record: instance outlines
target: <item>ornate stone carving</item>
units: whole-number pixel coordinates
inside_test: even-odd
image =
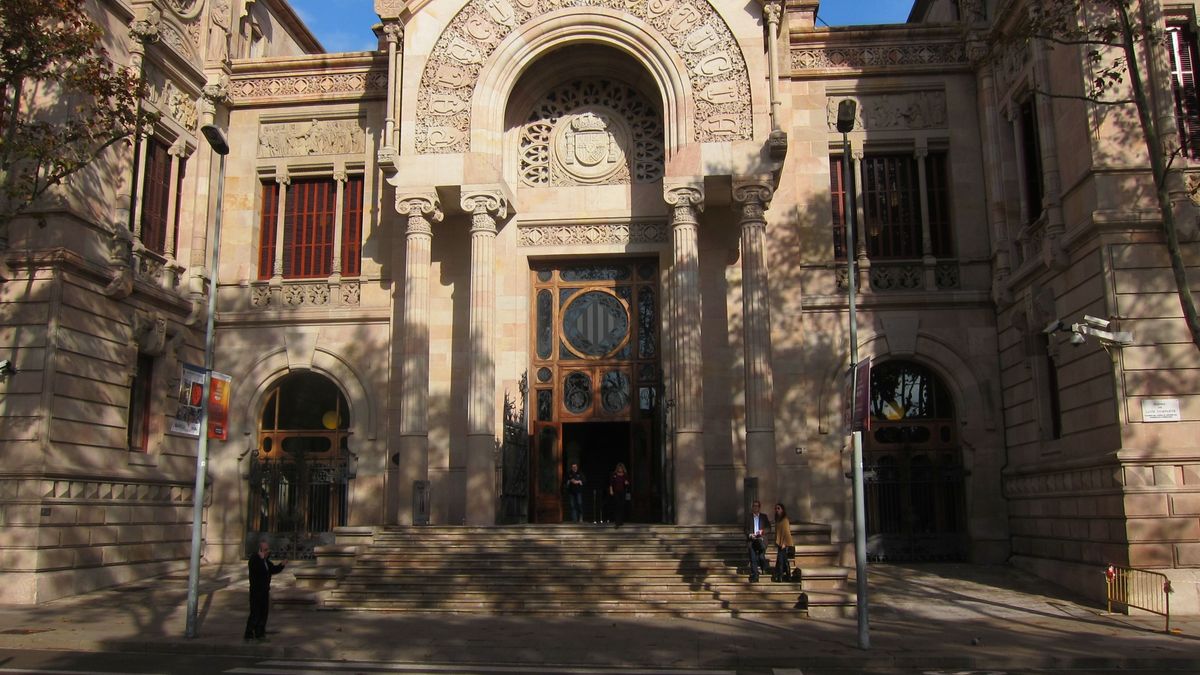
[[[641,243],[663,243],[669,241],[670,228],[662,223],[632,223],[634,224],[570,225],[539,225],[518,228],[518,245],[529,247],[575,245],[599,245]]]
[[[369,95],[385,95],[387,88],[387,70],[371,70],[358,72],[342,73],[310,74],[304,75],[238,79],[233,82],[230,93],[233,100],[239,103],[257,100],[268,100],[272,101],[326,99],[333,95],[339,95],[349,98],[358,98]]]
[[[855,128],[859,130],[886,130],[893,129],[912,130],[947,127],[947,104],[944,90],[904,93],[831,97],[827,101],[827,125],[829,130],[836,131],[837,109],[840,101],[848,97],[857,101]]]
[[[662,179],[664,156],[661,114],[639,91],[627,85],[610,80],[577,80],[550,90],[534,107],[520,133],[520,172],[523,185],[530,186],[643,183]]]
[[[145,44],[153,43],[159,39],[160,33],[161,13],[156,9],[151,7],[146,10],[144,15],[136,19],[130,23],[130,36],[138,42]]]
[[[421,235],[432,236],[432,222],[439,222],[444,218],[439,199],[433,194],[411,194],[397,194],[395,203],[395,207],[398,214],[407,217],[406,234],[410,236],[415,235]]]
[[[198,16],[203,3],[199,0],[164,0],[164,4],[174,11],[181,19],[193,19]],[[228,12],[228,4],[227,0],[219,0],[219,2],[223,1],[226,12]]]
[[[792,50],[792,69],[797,70],[857,69],[877,67],[966,65],[967,61],[963,45],[958,43],[895,45],[872,47],[847,46],[843,47],[817,47]]]
[[[324,280],[310,282],[283,281],[280,296],[283,305],[278,309],[300,309],[308,307],[323,307],[332,306],[336,302],[343,306],[355,306],[359,304],[360,290],[358,281],[342,281],[337,284],[332,284]],[[251,286],[250,303],[254,309],[264,309],[270,307],[272,303],[271,285],[264,283],[259,283]],[[337,295],[333,294],[336,287]]]
[[[198,107],[195,99],[181,91],[172,81],[163,77],[157,73],[151,73],[149,78],[151,81],[148,99],[157,106],[160,111],[165,113],[186,129],[191,130],[196,128],[198,117]]]
[[[999,92],[1006,92],[1020,77],[1024,72],[1030,56],[1029,44],[1023,43],[1009,43],[1002,47],[996,56],[995,71],[995,76]]]
[[[260,125],[258,156],[262,158],[294,157],[320,155],[359,154],[365,151],[365,133],[358,119],[328,120],[313,119],[305,122],[277,123]]]
[[[132,315],[130,328],[131,338],[130,342],[134,344],[140,353],[155,356],[163,354],[167,339],[167,321],[156,311],[134,310]]]
[[[381,19],[398,18],[402,9],[404,4],[403,0],[374,0],[374,11]]]
[[[514,29],[545,13],[566,8],[607,7],[646,22],[670,43],[689,72],[697,119],[694,141],[748,140],[752,133],[749,78],[746,64],[729,27],[705,0],[494,0],[471,0],[456,15],[439,38],[424,69],[418,91],[416,141],[418,154],[469,152],[471,119],[469,102],[482,67],[494,50]]]

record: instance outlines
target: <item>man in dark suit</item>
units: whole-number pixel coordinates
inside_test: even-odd
[[[766,548],[766,535],[770,530],[771,524],[766,514],[760,513],[761,503],[756,499],[752,504],[751,513],[747,522],[748,552],[750,564],[750,582],[758,582],[760,571],[766,571],[767,567]]]
[[[248,563],[250,612],[244,634],[244,640],[265,640],[265,628],[268,616],[271,577],[284,569],[287,559],[277,564],[271,562],[269,558],[270,548],[268,541],[264,539],[259,542],[258,552],[250,556]]]

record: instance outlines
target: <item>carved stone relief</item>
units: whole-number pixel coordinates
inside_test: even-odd
[[[998,91],[1002,93],[1008,91],[1019,78],[1025,70],[1026,65],[1029,61],[1030,52],[1028,43],[1009,44],[1002,48],[996,58],[995,73]]]
[[[416,148],[420,154],[469,152],[470,148],[470,100],[483,65],[502,40],[518,27],[543,14],[567,7],[607,7],[632,16],[652,26],[672,45],[687,68],[696,110],[695,141],[747,140],[752,134],[749,78],[745,61],[728,26],[705,0],[470,0],[443,31],[423,71],[418,94]]]
[[[575,81],[550,90],[533,108],[520,134],[520,172],[523,184],[529,186],[644,183],[662,179],[664,162],[663,131],[659,111],[634,88],[611,80]]]
[[[947,108],[945,91],[927,91],[891,94],[861,95],[845,97],[832,97],[827,100],[827,125],[830,130],[836,130],[837,111],[840,101],[849,98],[857,102],[855,130],[913,130],[947,127]]]
[[[235,102],[243,102],[260,99],[281,103],[281,99],[326,99],[331,95],[341,94],[351,98],[372,94],[385,94],[387,85],[387,70],[373,70],[361,72],[314,74],[257,78],[236,79],[230,86],[230,99]]]
[[[147,67],[149,86],[148,98],[160,111],[173,119],[186,129],[195,130],[198,118],[198,108],[196,100],[183,92],[170,80]]]
[[[320,155],[361,154],[365,147],[365,133],[358,119],[328,120],[313,119],[309,121],[265,124],[260,125],[258,156],[262,158],[293,157]]]
[[[856,69],[874,67],[958,65],[967,63],[964,46],[960,43],[892,45],[875,47],[819,47],[792,50],[791,61],[793,70]]]
[[[635,223],[631,224],[581,224],[521,226],[518,231],[519,246],[529,247],[544,246],[620,244],[639,243],[663,243],[669,240],[670,227],[663,223]]]

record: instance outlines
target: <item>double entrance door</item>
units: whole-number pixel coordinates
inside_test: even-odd
[[[609,479],[618,464],[623,464],[632,484],[632,498],[626,508],[633,521],[658,522],[662,516],[661,371],[659,365],[659,319],[658,266],[655,260],[623,259],[582,263],[545,262],[533,264],[532,371],[531,514],[535,522],[560,522],[566,513],[564,477],[571,464],[578,464],[585,477],[583,517],[590,522],[611,519],[613,506],[608,499]]]

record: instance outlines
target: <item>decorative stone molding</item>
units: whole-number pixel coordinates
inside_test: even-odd
[[[374,0],[374,12],[382,19],[393,19],[398,18],[405,4],[404,0]]]
[[[137,18],[130,23],[130,35],[135,41],[144,45],[158,41],[160,34],[161,13],[153,7],[149,7]]]
[[[260,101],[282,102],[327,99],[331,97],[357,99],[369,96],[384,96],[387,90],[387,70],[362,70],[357,72],[325,73],[269,77],[236,77],[230,88],[231,99],[237,103]]]
[[[733,189],[734,208],[742,210],[741,217],[743,221],[750,220],[761,221],[765,219],[764,211],[769,208],[774,192],[774,186],[768,182],[758,181],[747,181],[743,182],[734,182]]]
[[[147,98],[152,103],[162,112],[189,131],[196,129],[199,113],[196,100],[179,89],[175,83],[162,75],[156,69],[149,73],[150,86]]]
[[[1031,58],[1031,52],[1028,43],[1005,43],[995,57],[994,71],[998,91],[1002,93],[1008,91],[1024,73]]]
[[[167,337],[167,322],[158,312],[141,310],[133,310],[130,326],[131,342],[136,347],[138,352],[153,356],[158,356],[162,354],[166,345]]]
[[[902,93],[842,96],[830,97],[827,101],[827,128],[831,131],[836,131],[837,109],[840,102],[847,98],[857,101],[855,125],[856,130],[913,130],[943,128],[947,127],[947,104],[944,90]]]
[[[44,501],[94,501],[109,502],[170,503],[187,504],[192,501],[193,487],[189,484],[151,483],[140,483],[105,480],[40,479],[40,498]],[[19,481],[10,479],[4,482],[11,484]]]
[[[687,69],[695,104],[695,141],[749,140],[752,132],[749,74],[743,57],[729,27],[705,0],[652,0],[643,3],[615,0],[471,0],[454,17],[436,43],[421,76],[417,104],[416,150],[419,154],[461,153],[470,151],[471,98],[483,65],[501,42],[517,28],[547,13],[567,8],[608,8],[649,24],[674,48]]]
[[[518,245],[525,247],[587,245],[603,245],[639,243],[667,243],[670,239],[670,229],[665,223],[634,223],[630,224],[600,224],[540,225],[520,227],[518,231]]]
[[[358,119],[329,120],[313,119],[303,122],[261,124],[259,133],[258,158],[298,157],[320,155],[359,154],[364,152],[366,134]]]
[[[432,222],[440,222],[444,216],[438,197],[432,193],[411,193],[401,194],[396,194],[395,207],[398,214],[407,218],[406,233],[410,235],[432,235]]]
[[[532,186],[646,183],[660,180],[663,174],[664,157],[662,116],[654,104],[635,88],[614,80],[596,78],[592,80],[576,80],[549,90],[533,108],[520,133],[520,174],[523,185]]]
[[[463,210],[472,215],[472,231],[482,228],[494,232],[496,228],[495,224],[497,220],[502,220],[508,216],[509,200],[498,191],[488,190],[481,191],[477,190],[468,191],[464,190],[460,200],[460,205]]]
[[[163,3],[175,13],[179,18],[187,20],[197,18],[204,3],[199,0],[163,0]],[[223,2],[227,12],[228,10],[228,4],[227,0],[218,0],[218,4]]]
[[[257,282],[250,286],[250,306],[256,309],[298,309],[319,307],[342,306],[352,307],[360,305],[360,282],[355,280],[343,280],[333,284],[327,280],[307,281],[283,281],[277,306],[273,301],[271,285],[266,282]]]
[[[791,52],[791,62],[793,70],[842,70],[905,66],[951,66],[968,64],[963,44],[958,43],[933,43],[877,46],[827,46],[796,49]]]

